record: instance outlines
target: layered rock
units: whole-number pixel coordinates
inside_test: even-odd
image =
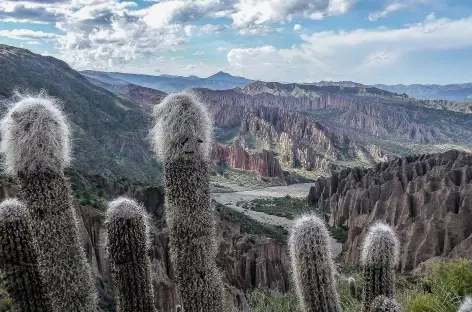
[[[438,256],[447,257],[468,256],[472,255],[472,200],[472,154],[453,150],[444,153],[427,155],[410,156],[379,164],[374,169],[347,169],[328,178],[320,178],[310,190],[309,200],[314,203],[318,203],[322,208],[330,211],[330,225],[343,225],[349,227],[348,239],[343,247],[345,262],[357,263],[359,258],[359,246],[368,225],[377,220],[382,220],[392,225],[398,233],[401,244],[400,271],[410,271],[427,259]]]
[[[226,146],[219,144],[214,144],[212,151],[212,159],[217,165],[221,165],[225,164],[231,167],[243,170],[256,172],[263,177],[273,177],[281,179],[283,182],[283,171],[273,151],[266,150],[256,153],[250,153],[243,148],[239,140],[236,140],[232,145]]]

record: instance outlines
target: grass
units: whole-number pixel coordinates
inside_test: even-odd
[[[433,273],[429,277],[407,274],[398,274],[396,280],[396,291],[395,300],[400,304],[402,312],[456,312],[466,296],[471,295],[472,279],[469,278],[472,273],[472,261],[464,259],[456,261],[450,261],[436,265],[433,269]],[[363,283],[360,266],[342,265],[340,272],[340,277],[336,284],[343,312],[357,312],[362,311],[362,287]],[[285,294],[264,289],[256,289],[250,294],[253,307],[253,311],[284,312],[288,311],[301,312],[298,306],[298,302],[293,290]],[[356,281],[358,296],[353,296],[350,291],[347,280],[348,277],[353,277]],[[424,285],[430,286],[430,290],[425,290]],[[457,279],[457,274],[461,274],[463,278]]]

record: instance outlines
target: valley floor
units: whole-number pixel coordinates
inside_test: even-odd
[[[228,192],[220,193],[216,192],[212,193],[213,199],[219,203],[238,211],[261,223],[284,227],[285,229],[290,230],[293,223],[293,220],[278,216],[267,214],[263,212],[247,209],[237,204],[243,202],[249,202],[256,199],[284,197],[284,196],[288,195],[295,198],[303,198],[307,196],[310,188],[315,183],[301,183],[287,186],[277,186],[258,189],[246,190],[239,190],[232,192]],[[336,257],[341,252],[342,244],[333,239],[332,240],[333,256]]]

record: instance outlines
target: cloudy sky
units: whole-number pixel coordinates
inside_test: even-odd
[[[76,70],[90,69],[139,73],[155,75],[168,74],[184,76],[193,75],[205,77],[221,70],[248,78],[269,81],[312,82],[322,80],[350,80],[368,84],[379,83],[436,83],[440,84],[466,82],[472,82],[472,0],[132,0],[128,1],[112,0],[0,0],[0,43],[23,47],[44,55],[50,55],[66,61]]]

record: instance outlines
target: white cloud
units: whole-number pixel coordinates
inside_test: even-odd
[[[293,28],[295,31],[298,31],[302,29],[303,27],[299,24],[295,24]]]
[[[371,21],[375,21],[381,18],[387,17],[390,13],[403,9],[407,8],[408,7],[406,4],[402,3],[391,3],[382,11],[372,12],[374,13],[369,14],[368,19]]]
[[[13,39],[22,40],[31,40],[33,41],[37,39],[56,39],[60,37],[59,35],[52,33],[48,33],[41,31],[35,31],[28,29],[14,29],[12,30],[0,30],[0,37],[5,37]]]
[[[429,15],[424,22],[397,29],[360,29],[352,31],[331,31],[317,32],[310,35],[301,35],[302,44],[288,49],[278,49],[272,46],[263,46],[258,48],[240,49],[233,49],[228,52],[228,63],[235,74],[244,74],[250,78],[257,79],[280,80],[280,76],[292,81],[319,80],[329,76],[335,80],[343,80],[347,79],[374,82],[378,78],[384,78],[408,69],[401,66],[400,61],[430,51],[444,51],[463,48],[472,48],[472,17],[458,20],[438,19],[433,15]],[[401,72],[404,76],[411,73]]]
[[[338,15],[345,14],[354,4],[357,0],[319,0],[315,1],[311,0],[239,0],[235,5],[236,10],[232,15],[233,23],[236,27],[243,28],[253,25],[269,24],[291,20],[295,17],[299,16],[307,18],[318,19],[322,16],[327,15]]]
[[[112,66],[120,66],[138,58],[162,50],[178,48],[185,44],[191,36],[212,35],[231,30],[241,35],[263,35],[272,32],[284,32],[283,24],[295,17],[318,19],[328,15],[344,14],[357,0],[177,0],[149,1],[149,7],[139,8],[136,1],[114,0],[0,0],[0,21],[20,23],[38,23],[55,25],[59,34],[52,34],[47,38],[37,38],[15,35],[33,45],[49,39],[56,42],[54,55],[64,60],[77,69],[90,68],[98,69]],[[227,18],[233,24],[209,23],[203,26],[191,25],[196,21],[205,18],[222,18]],[[15,34],[11,31],[3,34],[12,38]]]
[[[192,54],[192,55],[199,56],[204,55],[204,52],[202,51],[197,51]]]
[[[14,23],[25,23],[42,24],[53,23],[64,17],[67,10],[61,3],[59,6],[42,3],[8,1],[2,1],[0,4],[0,21]]]

